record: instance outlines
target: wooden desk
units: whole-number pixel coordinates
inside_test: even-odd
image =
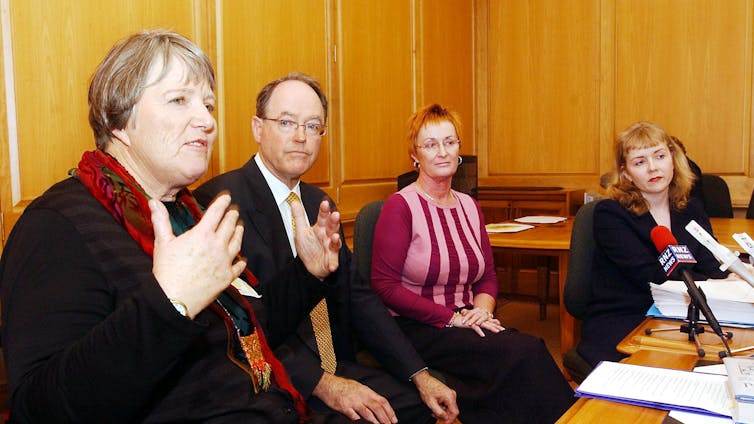
[[[631,355],[641,350],[649,350],[662,352],[681,353],[696,355],[696,345],[688,340],[688,335],[679,331],[682,321],[662,319],[647,318],[632,332],[623,339],[617,346],[618,351]],[[722,342],[707,324],[703,324],[705,332],[698,337],[706,354],[704,360],[717,360],[719,351],[725,350]],[[754,346],[754,330],[730,327],[724,327],[724,331],[729,331],[733,333],[733,337],[729,342],[731,349],[737,349],[745,347]],[[653,332],[650,336],[644,333],[647,328],[653,329],[662,328],[674,328],[674,331]],[[754,353],[753,349],[746,354]]]
[[[532,229],[516,233],[498,233],[489,235],[490,241],[494,250],[498,250],[521,254],[539,255],[552,257],[557,261],[559,296],[559,309],[561,353],[565,353],[576,344],[576,320],[565,310],[562,294],[564,290],[568,266],[568,260],[573,219],[571,216],[567,221],[561,223],[548,225],[539,225]],[[741,250],[738,244],[732,237],[733,233],[745,232],[754,237],[754,220],[739,218],[711,218],[713,231],[719,242],[732,250]],[[546,274],[540,271],[538,278],[545,278]]]
[[[648,318],[618,344],[618,350],[632,355],[620,362],[676,369],[691,370],[701,358],[706,361],[722,362],[716,354],[722,348],[722,344],[714,333],[705,333],[699,336],[707,355],[703,358],[697,357],[695,344],[687,340],[687,335],[677,331],[657,333],[651,336],[644,336],[644,328],[679,327],[680,321]],[[581,398],[556,422],[562,424],[569,423],[623,423],[658,424],[663,423],[668,411],[601,400]],[[731,342],[731,349],[754,344],[754,329],[726,328],[727,331],[734,331],[734,336]]]
[[[618,423],[648,424],[661,424],[666,418],[668,411],[603,400],[580,398],[556,423],[561,424]],[[671,353],[648,350],[641,350],[620,362],[643,365],[648,365],[674,369],[689,370],[693,369],[699,358],[697,356],[679,353]]]
[[[742,249],[738,243],[732,238],[732,233],[746,233],[753,237],[754,237],[754,219],[736,218],[709,218],[713,228],[714,235],[718,239],[719,243],[734,251],[742,251]]]
[[[575,345],[575,330],[576,324],[575,320],[566,310],[563,303],[563,293],[568,266],[568,260],[573,219],[570,218],[563,222],[555,224],[539,225],[534,228],[516,233],[499,233],[489,234],[491,245],[495,251],[510,252],[520,254],[527,254],[552,257],[557,263],[558,274],[559,300],[560,305],[559,312],[561,347],[561,352],[564,353]],[[538,268],[538,279],[549,279],[549,267],[544,266]],[[546,297],[539,293],[541,303],[546,301]],[[540,282],[539,286],[547,286]]]

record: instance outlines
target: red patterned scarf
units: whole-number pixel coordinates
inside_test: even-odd
[[[154,249],[154,235],[148,203],[149,197],[125,168],[109,154],[98,149],[84,153],[77,169],[71,170],[71,175],[79,180],[96,199],[111,213],[118,223],[124,226],[133,239],[137,241],[142,249],[151,256]],[[262,363],[271,367],[272,375],[277,385],[291,395],[302,422],[309,416],[305,400],[292,385],[282,365],[274,355],[266,341],[261,327],[257,327],[255,314],[248,300],[231,285],[224,291],[240,305],[248,315],[255,335],[261,345]],[[176,200],[186,206],[196,223],[201,219],[202,209],[189,190],[185,188],[178,192]],[[231,319],[218,302],[213,302],[209,308],[222,318],[227,328],[229,337],[235,337],[237,332]],[[254,363],[244,364],[233,361],[251,375],[256,391],[258,379],[254,375],[259,373]],[[244,272],[249,284],[256,287],[258,280],[247,268]]]

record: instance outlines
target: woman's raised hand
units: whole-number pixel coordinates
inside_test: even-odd
[[[153,259],[153,273],[159,284],[169,299],[177,300],[185,304],[192,319],[212,302],[236,278],[242,273],[246,266],[246,260],[236,260],[241,248],[243,233],[243,226],[237,210],[230,208],[230,194],[221,194],[210,205],[202,218],[193,228],[178,236],[174,235],[167,210],[160,201],[153,199],[149,201],[155,237]]]

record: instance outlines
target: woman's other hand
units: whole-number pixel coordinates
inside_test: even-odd
[[[480,337],[485,337],[483,329],[496,333],[505,330],[498,319],[494,318],[494,315],[485,309],[478,307],[471,309],[462,309],[460,312],[460,317],[455,317],[453,324],[454,327],[467,328],[474,330]]]

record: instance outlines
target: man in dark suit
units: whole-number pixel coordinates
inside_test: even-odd
[[[299,239],[317,235],[304,233],[323,210],[325,216],[332,206],[331,201],[322,190],[300,181],[300,177],[314,165],[326,129],[327,99],[316,81],[307,75],[295,73],[269,83],[259,93],[252,128],[259,152],[241,168],[216,177],[195,190],[196,197],[206,204],[221,191],[229,190],[245,224],[242,252],[259,281],[263,298],[265,286],[296,278],[301,285],[324,284],[326,293],[326,314],[332,334],[330,345],[334,348],[335,364],[328,365],[326,344],[322,345],[313,327],[318,319],[306,319],[301,322],[269,322],[268,327],[297,328],[296,334],[284,340],[270,339],[270,344],[289,372],[292,382],[313,409],[335,410],[354,420],[359,418],[376,423],[404,422],[409,423],[433,422],[432,415],[452,421],[458,413],[454,391],[430,375],[423,361],[397,325],[381,301],[371,290],[368,283],[359,279],[350,252],[341,239],[334,242],[339,246],[337,258],[332,257],[332,249],[311,250],[306,246],[320,246],[316,243],[301,243]],[[355,363],[353,333],[389,373]],[[270,330],[268,334],[282,334],[286,332]]]

